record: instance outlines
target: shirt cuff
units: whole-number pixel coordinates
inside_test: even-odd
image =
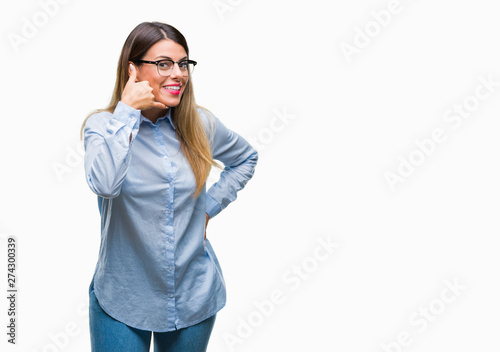
[[[137,110],[124,103],[121,101],[119,101],[113,113],[113,117],[117,120],[128,126],[129,128],[134,129],[135,126],[140,119],[140,114],[141,114],[140,110]]]
[[[221,211],[221,207],[219,203],[212,197],[207,193],[206,196],[206,212],[209,216],[210,220],[211,219],[215,216]]]

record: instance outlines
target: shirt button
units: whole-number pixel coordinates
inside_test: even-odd
[[[172,240],[174,239],[170,238],[169,237],[168,242],[172,243],[174,241]]]
[[[173,269],[172,265],[171,267],[170,265],[169,270],[172,271]]]
[[[167,156],[165,155],[164,154],[163,159],[167,159]]]
[[[170,296],[171,299],[173,296],[173,294],[168,295]]]

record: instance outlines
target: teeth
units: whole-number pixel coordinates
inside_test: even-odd
[[[171,90],[180,90],[180,86],[167,86],[164,88]]]

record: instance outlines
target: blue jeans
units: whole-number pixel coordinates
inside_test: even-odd
[[[97,300],[92,285],[89,291],[89,320],[90,326],[91,348],[91,352],[149,352],[152,332],[131,327],[114,319],[102,310]],[[205,352],[215,322],[216,314],[195,325],[177,330],[168,332],[153,332],[154,338],[154,352]]]

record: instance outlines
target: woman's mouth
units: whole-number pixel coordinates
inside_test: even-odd
[[[181,90],[181,85],[179,84],[175,84],[171,85],[163,86],[162,89],[163,89],[169,93],[173,95],[179,95]]]

